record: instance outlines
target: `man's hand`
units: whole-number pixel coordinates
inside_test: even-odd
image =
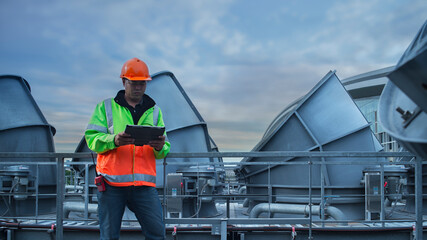
[[[134,138],[131,138],[131,135],[124,132],[122,132],[114,136],[114,142],[116,146],[121,146],[130,144],[134,144],[135,140]]]
[[[159,140],[153,140],[149,142],[149,145],[155,149],[157,151],[158,151],[162,150],[163,146],[165,143],[165,136],[159,136]]]

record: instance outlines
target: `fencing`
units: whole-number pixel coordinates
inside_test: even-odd
[[[196,195],[190,196],[183,195],[177,197],[193,197],[197,198],[208,197],[224,201],[226,205],[226,212],[225,217],[217,218],[173,218],[164,213],[165,223],[169,226],[175,226],[183,224],[210,225],[211,235],[217,235],[222,240],[227,238],[227,232],[236,227],[241,230],[253,226],[261,226],[260,231],[268,226],[286,224],[294,225],[299,224],[307,226],[308,239],[313,239],[313,229],[320,227],[327,230],[329,224],[345,224],[357,222],[364,224],[377,224],[375,230],[386,229],[388,223],[412,223],[414,227],[414,234],[417,239],[422,239],[423,227],[422,204],[423,200],[422,187],[422,159],[418,159],[410,153],[404,152],[210,152],[208,153],[170,153],[168,158],[228,158],[263,157],[275,159],[269,162],[208,162],[204,163],[178,162],[169,163],[167,159],[162,160],[163,167],[163,182],[167,184],[165,172],[168,166],[177,165],[217,165],[223,168],[230,169],[244,165],[261,165],[270,167],[277,165],[303,165],[307,167],[309,187],[308,196],[309,201],[308,206],[307,216],[298,218],[238,218],[230,215],[230,204],[235,199],[258,197],[265,197],[269,203],[273,203],[272,199],[278,196],[269,191],[268,194],[262,195],[241,194],[227,192],[223,194],[200,194],[198,190]],[[324,186],[312,186],[312,166],[325,164],[344,165],[373,165],[380,167],[381,183],[381,208],[378,220],[337,220],[313,219],[312,202],[312,197],[328,198],[324,194]],[[64,239],[64,203],[66,192],[66,186],[76,182],[69,175],[66,180],[66,168],[75,165],[85,165],[84,186],[74,186],[75,190],[80,189],[83,194],[75,194],[82,197],[84,201],[83,216],[82,222],[94,221],[88,217],[92,210],[89,203],[91,195],[89,189],[94,187],[93,183],[89,183],[88,172],[92,162],[72,162],[66,160],[74,158],[91,158],[91,153],[0,153],[0,159],[19,159],[16,161],[0,162],[0,165],[36,165],[37,169],[42,165],[56,165],[57,170],[56,215],[55,235],[57,239]],[[415,191],[413,195],[415,199],[415,219],[402,219],[386,220],[384,205],[386,195],[384,189],[384,169],[385,165],[401,165],[412,166],[415,170]],[[29,217],[1,217],[6,220],[20,220],[33,219],[37,222],[48,218],[37,213],[39,199],[51,195],[38,193],[36,184],[36,193],[0,193],[4,199],[13,195],[24,195],[35,198],[36,203],[35,216]],[[358,161],[353,158],[365,158],[363,157],[397,159],[401,158],[412,159],[411,161],[392,162],[382,161],[374,162]],[[276,160],[287,157],[304,157],[310,159],[305,162],[289,162]],[[310,158],[347,158],[347,161],[326,162],[322,161],[311,161]],[[55,158],[57,162],[26,162],[25,158]],[[178,196],[166,195],[167,185],[160,196],[165,206],[166,199]],[[313,194],[312,187],[320,188],[320,196]],[[224,188],[230,187],[230,183],[222,182]],[[329,229],[335,229],[337,225],[333,226]],[[36,172],[36,179],[40,176]],[[67,193],[67,197],[73,194]]]

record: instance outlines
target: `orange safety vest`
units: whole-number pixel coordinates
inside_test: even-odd
[[[156,166],[155,159],[152,147],[147,145],[141,146],[129,145],[125,145],[98,155],[96,171],[104,176],[107,183],[113,186],[149,186],[156,187]]]
[[[153,148],[148,145],[141,146],[129,145],[125,145],[98,154],[96,171],[103,176],[107,183],[113,186],[149,186],[156,187],[156,157]],[[104,106],[98,106],[99,111],[96,110],[86,130],[86,136],[89,147],[91,139],[96,139],[96,137],[87,137],[91,134],[101,134],[101,136],[106,138],[110,135],[116,134],[123,131],[125,126],[133,124],[132,116],[127,108],[121,106],[110,98],[103,102]],[[153,125],[164,126],[162,118],[159,122],[159,116],[160,108],[154,106],[146,111],[141,118],[138,123],[142,125]],[[93,143],[92,150],[96,151],[96,144]],[[167,141],[166,147],[168,152],[170,144]],[[97,114],[102,115],[97,118]],[[112,122],[115,118],[116,122]]]

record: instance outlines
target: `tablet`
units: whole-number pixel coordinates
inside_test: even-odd
[[[127,125],[125,131],[125,133],[127,133],[131,135],[131,137],[135,139],[135,143],[134,144],[138,146],[147,145],[149,141],[154,140],[158,140],[158,137],[163,135],[165,130],[165,128],[163,127],[151,126],[131,125]]]

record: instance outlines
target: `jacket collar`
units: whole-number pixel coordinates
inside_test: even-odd
[[[156,104],[154,100],[146,94],[144,94],[140,102],[136,107],[141,106],[144,111],[152,107]],[[124,107],[133,109],[133,107],[129,105],[125,99],[125,92],[124,90],[120,90],[114,99],[116,103]]]

